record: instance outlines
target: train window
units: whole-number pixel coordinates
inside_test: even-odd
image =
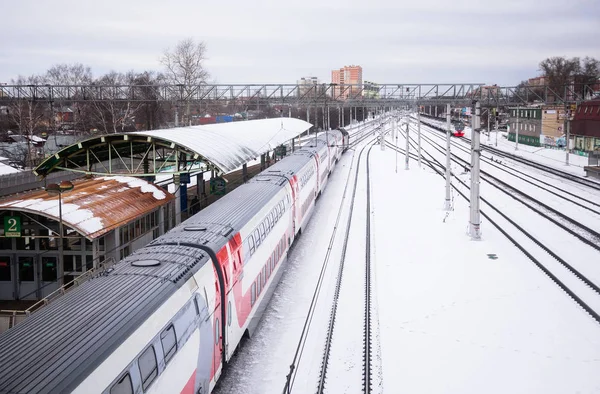
[[[272,222],[271,228],[274,227],[274,226],[277,221],[278,217],[275,211],[276,210],[272,211],[270,217],[271,215],[271,224]]]
[[[259,230],[258,227],[254,232],[254,234],[253,234],[256,245],[257,248],[260,245],[261,241]]]
[[[267,269],[266,266],[263,266],[263,288],[265,284],[266,285],[267,280],[267,276],[266,273]]]
[[[255,245],[253,236],[251,234],[248,238],[249,250],[250,255],[254,254],[255,249]]]
[[[123,377],[116,382],[110,389],[110,394],[133,394],[133,390],[131,378],[128,372]]]
[[[194,302],[196,314],[199,315],[200,315],[200,308],[198,304],[198,299],[196,298],[194,298]]]
[[[262,272],[263,271],[259,272],[258,277],[256,283],[257,281],[257,294],[260,294],[262,289],[261,286],[261,280]]]
[[[232,316],[231,301],[229,301],[228,304],[228,318],[227,316],[228,321],[228,325],[231,326],[232,322]]]
[[[268,214],[265,220],[265,226],[267,230],[267,233],[271,231],[269,230],[273,228],[274,223],[270,214]]]
[[[177,344],[175,330],[173,325],[171,324],[167,329],[162,332],[160,336],[164,355],[165,363],[168,363],[175,353],[177,349]]]
[[[151,346],[142,353],[138,360],[139,368],[141,376],[142,382],[142,387],[145,392],[157,376],[158,369],[157,368],[157,362],[154,348],[155,347]]]
[[[259,225],[260,237],[261,241],[265,239],[265,228],[264,223],[262,223]]]
[[[251,305],[253,306],[256,300],[256,284],[257,283],[253,282],[251,290]]]

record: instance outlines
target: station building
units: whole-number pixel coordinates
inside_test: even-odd
[[[62,193],[59,206],[59,196],[50,194],[45,190],[36,190],[0,200],[0,214],[6,224],[0,230],[0,300],[35,300],[43,298],[83,273],[108,261],[118,261],[170,229],[175,225],[174,196],[163,189],[144,180],[122,176],[75,180],[71,191]]]
[[[249,179],[247,164],[260,159],[260,169],[250,169],[257,172],[264,168],[265,160],[276,148],[288,143],[311,127],[310,123],[291,117],[260,120],[96,136],[65,147],[48,157],[33,171],[0,177],[0,289],[0,332],[10,328],[41,306],[87,280],[178,224],[189,216],[187,197],[190,192],[197,197],[205,193],[206,183],[211,185],[205,201],[213,201],[219,192],[211,187],[219,182],[242,183]],[[51,183],[72,182],[72,189],[52,195],[48,193]],[[27,309],[21,303],[28,300],[30,305],[36,300],[40,300]],[[195,182],[196,190],[186,188]]]

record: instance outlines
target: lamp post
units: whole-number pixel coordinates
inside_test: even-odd
[[[64,266],[64,234],[62,216],[62,194],[66,192],[71,191],[74,187],[73,183],[69,181],[63,181],[59,184],[49,184],[46,188],[47,193],[50,195],[58,195],[59,207],[59,238],[60,242],[59,247],[59,266],[61,270]]]

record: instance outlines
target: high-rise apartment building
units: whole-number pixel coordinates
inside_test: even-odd
[[[332,70],[332,83],[338,85],[334,87],[334,98],[347,99],[348,97],[360,95],[362,88],[363,81],[362,76],[362,67],[360,66],[350,65],[352,66],[345,66],[337,70]],[[350,87],[346,85],[355,85]]]
[[[298,88],[297,95],[299,97],[303,97],[307,95],[314,96],[323,94],[324,88],[317,77],[303,77],[297,81]]]

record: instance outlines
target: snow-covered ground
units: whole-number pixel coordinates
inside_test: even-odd
[[[382,368],[374,379],[373,392],[395,393],[600,393],[600,325],[582,309],[488,222],[482,221],[482,241],[471,241],[466,233],[469,217],[469,204],[453,191],[453,211],[443,211],[444,180],[427,167],[420,168],[411,160],[408,172],[402,164],[395,172],[396,153],[389,149],[382,151],[377,145],[371,152],[372,219],[374,272],[375,364]],[[324,276],[322,288],[294,380],[293,393],[315,393],[340,256],[341,234],[347,220],[350,198],[341,199],[348,178],[353,183],[357,154],[350,150],[342,158],[326,190],[318,201],[312,220],[289,255],[285,271],[254,337],[242,345],[221,382],[218,393],[281,393],[294,356],[340,209],[340,224]],[[343,347],[332,351],[331,357],[338,370],[328,372],[326,389],[333,393],[360,393],[361,365],[357,365],[356,354],[361,352],[360,325],[348,311],[354,307],[362,312],[361,297],[350,297],[342,291],[334,342]],[[364,272],[360,249],[355,254],[349,245],[343,280],[354,280]],[[364,228],[364,176],[360,176],[358,193],[362,193],[352,224],[352,232]],[[504,209],[517,215],[524,212],[516,201],[501,200]],[[542,237],[548,226],[534,224],[533,229]],[[568,257],[590,260],[590,256],[578,256],[576,251]],[[364,287],[356,285],[356,295],[362,294]],[[482,194],[489,193],[492,187],[482,188]],[[590,272],[596,273],[600,270],[589,266]],[[398,162],[403,163],[404,157],[399,153]]]
[[[511,142],[501,135],[507,133],[499,133],[497,147],[496,144],[496,136],[494,131],[492,131],[489,140],[487,134],[482,134],[480,139],[482,144],[499,149],[511,154],[549,166],[555,167],[560,170],[581,176],[585,176],[585,172],[583,171],[583,167],[588,165],[588,158],[574,153],[569,153],[569,166],[566,165],[566,153],[564,150],[529,146],[530,145],[519,144],[517,150],[515,142]],[[465,137],[471,138],[471,133],[473,131],[469,128],[465,128]]]

